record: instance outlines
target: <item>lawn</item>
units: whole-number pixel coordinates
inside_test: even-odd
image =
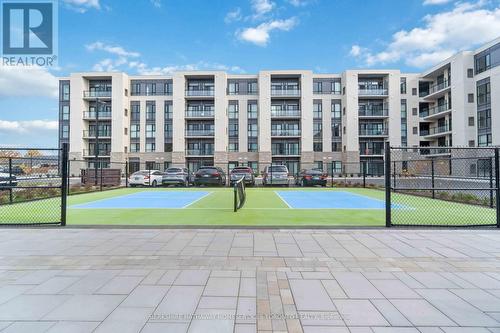
[[[385,209],[383,209],[384,191],[358,188],[324,189],[313,188],[305,189],[247,188],[247,200],[244,208],[235,213],[233,211],[233,192],[232,188],[174,189],[125,188],[114,190],[68,196],[67,225],[179,225],[202,226],[377,226],[385,226]],[[394,224],[422,224],[426,225],[441,224],[455,225],[478,224],[494,224],[496,217],[494,209],[402,194],[394,193],[392,215]],[[311,191],[329,193],[335,192],[337,198],[343,194],[355,196],[362,201],[376,201],[380,207],[375,209],[342,208],[330,209],[292,209],[279,194],[289,198],[283,191]],[[58,198],[31,202],[0,206],[0,221],[6,221],[30,223],[57,221],[60,211]],[[138,208],[134,198],[141,194],[152,195],[168,194],[181,201],[183,197],[198,194],[193,192],[205,192],[183,208]],[[110,202],[110,198],[132,203],[127,208],[81,208],[96,203]],[[310,195],[302,192],[304,196]]]

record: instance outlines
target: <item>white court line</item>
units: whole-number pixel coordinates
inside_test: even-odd
[[[273,192],[291,209],[294,209],[280,194],[276,191]]]
[[[203,199],[212,194],[214,192],[208,192],[208,193],[197,199],[188,204],[181,208],[184,209],[185,209],[191,205],[201,200],[202,199]]]

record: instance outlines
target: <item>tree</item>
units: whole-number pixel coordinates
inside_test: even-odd
[[[40,152],[41,151],[36,150],[28,150],[26,154],[25,153],[25,157],[40,157],[44,155]]]
[[[21,157],[21,155],[18,151],[12,150],[0,150],[0,158],[16,158]]]

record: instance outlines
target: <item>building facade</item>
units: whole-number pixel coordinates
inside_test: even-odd
[[[246,165],[260,171],[269,164],[285,164],[293,174],[301,168],[330,168],[334,171],[358,172],[360,163],[371,173],[383,173],[384,143],[388,141],[394,146],[429,147],[427,155],[450,155],[449,146],[500,146],[500,38],[474,51],[461,52],[423,73],[406,74],[396,70],[347,70],[340,74],[316,74],[309,70],[262,71],[255,75],[234,75],[219,71],[177,72],[170,76],[132,76],[118,72],[75,73],[60,79],[60,143],[69,142],[71,159],[85,160],[88,167],[128,161],[132,170],[140,168],[163,169],[172,166],[186,166],[192,171],[203,165],[229,166]]]

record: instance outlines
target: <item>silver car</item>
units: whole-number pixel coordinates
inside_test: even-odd
[[[266,167],[263,174],[263,186],[270,185],[283,185],[288,186],[289,182],[288,173],[289,175],[288,168],[284,165],[272,165]]]
[[[162,184],[165,185],[176,185],[189,186],[190,178],[189,172],[187,168],[179,168],[171,167],[173,168],[168,168],[165,172],[163,176]]]

